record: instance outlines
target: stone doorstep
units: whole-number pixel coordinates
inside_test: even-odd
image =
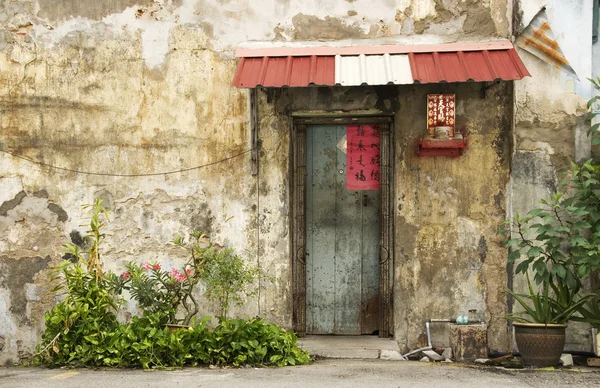
[[[299,346],[308,351],[310,355],[326,358],[347,359],[379,359],[398,360],[402,359],[397,343],[393,340],[380,338],[373,336],[309,336],[299,339]]]

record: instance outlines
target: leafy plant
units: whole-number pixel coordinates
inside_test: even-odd
[[[308,353],[297,346],[297,338],[294,333],[265,322],[260,318],[227,320],[222,318],[219,323],[212,331],[207,326],[209,316],[187,329],[180,329],[171,333],[167,328],[161,328],[160,324],[165,322],[166,316],[159,314],[149,314],[142,317],[134,317],[131,323],[119,325],[106,333],[103,341],[92,344],[77,344],[73,349],[69,358],[52,355],[54,357],[38,357],[37,361],[48,366],[74,365],[85,366],[141,367],[146,368],[177,367],[203,365],[269,365],[282,366],[307,364],[310,360]]]
[[[509,315],[508,319],[518,322],[540,323],[547,324],[565,324],[577,313],[592,295],[586,295],[579,298],[577,296],[579,289],[572,289],[560,281],[555,283],[550,279],[541,281],[541,291],[536,291],[532,284],[528,274],[526,274],[527,279],[529,294],[518,294],[509,290],[509,294],[523,307],[524,311],[515,313]]]
[[[202,250],[202,267],[200,272],[200,277],[204,282],[206,286],[206,296],[210,299],[217,301],[220,308],[219,317],[227,317],[229,310],[232,305],[240,305],[244,302],[244,297],[251,297],[257,294],[259,289],[256,285],[259,280],[268,278],[266,272],[259,267],[249,264],[240,256],[235,253],[233,249],[228,248],[224,249],[212,245]]]
[[[525,273],[530,268],[536,273],[534,278],[538,284],[545,280],[558,279],[571,288],[581,289],[581,278],[588,276],[591,272],[600,268],[600,258],[595,240],[597,238],[592,230],[591,218],[597,216],[600,221],[600,211],[595,215],[582,204],[576,193],[570,196],[560,193],[551,195],[549,202],[544,200],[540,201],[542,207],[530,211],[523,219],[517,213],[514,228],[505,232],[511,231],[514,237],[507,241],[507,245],[512,251],[509,256],[509,262],[516,262],[520,260],[515,269],[515,273]]]
[[[232,364],[236,366],[244,364],[257,365],[272,365],[281,366],[307,364],[310,360],[308,353],[297,347],[297,338],[294,332],[282,329],[273,324],[265,323],[263,319],[258,317],[247,320],[235,319],[221,319],[219,325],[214,329],[212,337],[209,341],[209,353],[214,364]]]
[[[600,295],[596,294],[595,293],[594,297],[589,299],[585,305],[580,308],[579,313],[581,314],[581,318],[576,316],[571,319],[582,322],[586,322],[592,325],[595,329],[600,329]]]
[[[87,251],[81,251],[76,245],[66,244],[67,251],[74,258],[75,262],[66,261],[55,268],[57,275],[52,279],[60,281],[53,291],[63,294],[64,299],[45,315],[46,328],[42,336],[42,344],[38,346],[37,353],[38,360],[53,365],[62,365],[74,362],[88,363],[102,356],[94,348],[106,340],[109,333],[118,326],[115,313],[118,307],[114,298],[114,292],[103,273],[102,263],[100,259],[100,245],[106,235],[101,231],[108,219],[108,213],[101,205],[101,200],[97,200],[94,205],[84,207],[92,211],[87,235],[93,242]]]

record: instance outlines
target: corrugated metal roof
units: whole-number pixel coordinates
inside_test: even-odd
[[[564,71],[575,79],[579,81],[577,74],[571,66],[560,48],[558,43],[555,39],[544,8],[542,8],[535,16],[527,27],[519,37],[516,42],[517,46],[527,51],[548,63]]]
[[[303,87],[311,85],[333,86],[334,84],[346,86],[450,82],[509,80],[517,80],[530,75],[509,41],[503,41],[494,45],[483,43],[479,46],[493,49],[476,49],[479,45],[472,43],[430,45],[431,52],[426,52],[424,45],[418,45],[418,52],[411,52],[407,54],[392,54],[396,52],[407,52],[407,45],[395,47],[372,46],[364,53],[356,55],[338,55],[262,56],[258,54],[276,54],[283,48],[259,49],[245,49],[241,52],[246,56],[241,58],[232,85],[243,88],[252,88],[258,86],[276,87],[289,86]],[[344,50],[334,47],[312,47],[315,53],[323,54],[335,51],[350,53],[358,52],[356,48]],[[288,54],[300,49],[304,55],[308,47],[283,50]],[[467,50],[449,51],[450,46],[456,49],[462,48]],[[380,47],[384,52],[373,54]],[[443,51],[435,51],[442,46]]]
[[[356,56],[345,56],[337,55],[335,61],[335,83],[344,86],[356,86],[364,84],[369,85],[402,84],[409,84],[413,83],[408,55],[392,55],[388,54],[378,55],[363,55]]]
[[[241,58],[234,78],[233,85],[242,88],[253,88],[257,86],[274,87],[290,86],[291,87],[305,87],[311,84],[333,86],[334,82],[335,58],[332,56],[304,56],[296,57],[289,56],[283,57]]]
[[[513,48],[505,50],[460,52],[428,53],[409,54],[412,74],[415,82],[424,83],[455,82],[465,82],[471,80],[477,82],[500,80],[518,80],[530,75]]]

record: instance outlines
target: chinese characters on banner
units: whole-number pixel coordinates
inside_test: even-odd
[[[377,125],[350,125],[346,127],[347,139],[346,188],[349,190],[379,190],[380,186],[380,127]]]
[[[427,126],[430,136],[434,137],[435,127],[440,126],[446,126],[450,127],[450,137],[454,137],[455,117],[455,94],[427,94]]]

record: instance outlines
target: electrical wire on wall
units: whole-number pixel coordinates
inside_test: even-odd
[[[52,165],[44,162],[34,160],[24,156],[8,151],[0,149],[0,152],[7,154],[19,159],[24,160],[37,165],[51,169],[68,172],[85,175],[113,177],[143,177],[168,175],[186,172],[200,169],[226,162],[251,152],[255,149],[251,148],[228,157],[216,161],[201,165],[182,169],[163,172],[146,173],[138,174],[109,173],[85,171]]]

